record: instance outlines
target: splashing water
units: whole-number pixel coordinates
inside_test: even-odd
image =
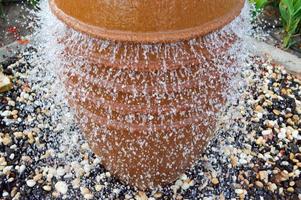
[[[187,120],[197,120],[190,129],[193,139],[190,145],[174,147],[169,155],[171,159],[175,157],[178,151],[184,152],[183,158],[188,157],[200,141],[210,141],[214,135],[217,124],[224,124],[225,119],[219,116],[230,107],[235,108],[236,102],[240,97],[241,91],[246,85],[241,72],[249,70],[251,59],[251,48],[243,39],[253,33],[250,21],[250,6],[246,4],[240,16],[221,30],[200,38],[164,44],[136,44],[94,39],[68,28],[51,14],[46,1],[41,1],[41,9],[39,13],[40,23],[34,36],[35,43],[38,53],[32,57],[31,62],[36,66],[31,72],[31,80],[33,87],[38,88],[45,108],[49,109],[51,114],[51,122],[56,133],[52,147],[61,159],[65,158],[71,163],[78,160],[77,153],[84,142],[81,132],[73,126],[76,115],[80,125],[90,134],[86,136],[93,150],[98,149],[97,143],[109,141],[112,135],[116,134],[113,129],[107,128],[113,125],[125,129],[137,129],[146,127],[151,137],[155,137],[154,132],[161,128],[169,131],[165,136],[167,141],[170,137],[180,140],[185,136],[185,130],[178,129],[174,124],[179,121],[179,126]],[[129,149],[134,155],[147,146],[146,141],[142,139],[136,141],[142,149],[135,149],[130,146],[126,149],[121,149],[122,155],[118,157],[124,168],[128,168],[128,163],[132,164]],[[108,145],[99,150],[109,160],[112,147]],[[209,127],[209,135],[201,132],[203,126]],[[175,166],[171,160],[167,170],[172,171]],[[232,118],[239,114],[239,110],[233,109]],[[123,174],[122,179],[130,180],[130,174]],[[105,63],[105,67],[96,67],[97,63]],[[183,166],[187,166],[187,161],[182,159]],[[91,118],[95,118],[97,122],[91,122]],[[146,162],[141,156],[141,163]],[[96,109],[102,112],[93,113]],[[108,164],[109,169],[114,167]],[[142,179],[140,184],[145,184]],[[196,157],[191,160],[196,161]]]

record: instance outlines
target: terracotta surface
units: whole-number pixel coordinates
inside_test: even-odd
[[[220,45],[213,45],[213,41],[209,39],[205,35],[220,28],[230,22],[239,12],[243,4],[243,0],[213,0],[186,1],[180,0],[158,1],[134,0],[130,1],[86,0],[50,0],[50,4],[53,11],[59,18],[73,28],[88,34],[82,36],[80,41],[71,41],[73,30],[67,29],[62,41],[65,45],[65,50],[63,54],[69,64],[65,66],[65,83],[69,96],[70,105],[75,108],[79,123],[86,136],[93,151],[103,158],[103,163],[107,169],[124,181],[141,189],[169,183],[173,181],[197,160],[211,138],[216,124],[216,115],[225,101],[223,93],[228,87],[227,83],[231,77],[220,69],[213,60],[223,61],[225,68],[235,61],[224,56],[237,37],[232,33],[225,35],[215,35],[214,41],[220,41]],[[104,37],[118,41],[106,43],[105,48],[100,48],[105,41],[97,40]],[[188,38],[195,37],[198,45],[192,46]],[[146,56],[144,49],[146,45],[152,49]],[[179,43],[173,43],[169,41],[183,41]],[[84,13],[90,13],[87,17]]]
[[[87,33],[94,37],[113,40],[143,42],[167,42],[193,38],[198,36],[207,34],[220,28],[234,19],[234,17],[240,13],[244,0],[151,0],[72,0],[50,0],[52,10],[57,17],[73,28],[84,33]]]

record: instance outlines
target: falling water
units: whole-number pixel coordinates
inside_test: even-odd
[[[156,128],[165,126],[181,119],[199,119],[198,123],[205,126],[209,126],[210,136],[200,132],[199,124],[191,128],[195,143],[201,140],[209,141],[215,136],[214,132],[225,125],[225,118],[221,117],[227,111],[231,110],[230,119],[240,114],[237,102],[243,89],[248,83],[243,79],[249,71],[248,67],[252,61],[251,47],[245,41],[245,37],[253,34],[250,18],[250,6],[246,4],[240,16],[221,30],[200,38],[164,44],[137,44],[95,39],[70,29],[52,15],[46,1],[41,1],[41,10],[38,14],[40,19],[39,25],[33,39],[37,53],[31,58],[31,62],[36,66],[31,72],[30,78],[34,88],[38,88],[44,107],[50,110],[51,122],[54,132],[58,134],[52,136],[54,141],[50,146],[57,153],[58,157],[72,164],[79,159],[77,155],[85,141],[82,137],[81,131],[73,126],[77,116],[80,126],[84,126],[89,123],[91,116],[95,117],[103,123],[94,123],[90,128],[84,127],[90,131],[88,138],[92,149],[97,140],[107,140],[113,133],[106,127],[113,124],[121,127],[128,128],[128,124],[136,124],[130,128],[147,126],[150,133],[155,132]],[[176,127],[165,137],[184,137]],[[193,146],[183,146],[177,148],[184,149],[185,157],[193,150]],[[111,68],[101,67],[96,67],[94,63],[105,63]],[[92,113],[94,109],[103,110],[99,116]],[[218,121],[219,126],[215,127],[208,119]],[[207,87],[211,87],[216,94],[208,93]],[[146,145],[144,140],[138,141],[142,148]],[[180,113],[182,105],[187,109]],[[171,104],[176,99],[177,106]],[[132,159],[127,156],[125,151],[125,159]],[[122,178],[127,179],[128,173]],[[152,73],[146,70],[152,68]],[[99,138],[99,132],[104,133]],[[187,64],[194,66],[187,68]],[[123,114],[116,114],[116,110]],[[160,60],[159,64],[153,62]],[[106,152],[105,148],[100,150]]]

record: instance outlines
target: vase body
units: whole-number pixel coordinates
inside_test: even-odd
[[[199,1],[195,0],[187,1],[174,0],[170,1],[157,1],[137,0],[125,1],[103,0],[83,1],[51,0],[50,4],[54,13],[73,29],[66,29],[63,42],[66,47],[63,54],[68,64],[64,66],[64,82],[67,90],[70,104],[76,111],[78,121],[94,153],[100,156],[107,169],[124,181],[141,189],[158,186],[173,181],[196,161],[212,137],[217,120],[217,116],[226,100],[225,93],[232,75],[228,71],[235,59],[229,58],[227,53],[237,38],[234,33],[220,34],[213,33],[229,23],[238,14],[244,2],[240,0]],[[80,36],[78,42],[73,40],[75,31],[79,31]]]

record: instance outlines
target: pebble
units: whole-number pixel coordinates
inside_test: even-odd
[[[84,197],[86,199],[92,199],[93,197],[93,193],[92,195],[89,189],[85,187],[81,187],[80,189],[81,193]]]
[[[4,138],[2,138],[2,143],[6,146],[9,145],[12,142],[11,137],[8,134],[5,134],[5,137]],[[0,138],[1,139],[1,138]],[[0,141],[1,141],[1,140]]]
[[[27,100],[31,97],[30,96],[28,93],[24,92],[22,92],[20,96],[26,100]]]
[[[175,183],[176,186],[181,187],[183,185],[183,181],[181,180],[177,180]]]
[[[215,185],[219,184],[219,180],[217,178],[213,178],[212,181],[213,184]]]
[[[2,197],[8,197],[9,195],[9,193],[5,191],[2,193]]]
[[[57,191],[62,194],[66,194],[68,190],[68,188],[67,184],[63,181],[58,181],[55,185],[55,187],[56,191]]]
[[[21,175],[24,171],[25,171],[26,167],[25,165],[21,165],[19,168],[19,170],[18,170]]]
[[[43,177],[43,175],[39,173],[40,174],[36,174],[33,179],[33,180],[38,181]]]
[[[261,107],[263,106],[257,105],[255,109],[256,112],[263,112],[264,109]]]
[[[100,191],[105,187],[102,185],[97,184],[96,186],[95,184],[95,190],[99,192]]]
[[[21,132],[14,132],[14,136],[17,138],[22,138],[23,137],[23,133]]]
[[[235,189],[235,193],[239,195],[244,193],[244,190],[242,189]]]
[[[281,128],[280,131],[279,135],[278,133],[278,138],[281,139],[285,139],[286,137],[286,129],[285,128]]]
[[[276,124],[276,122],[274,121],[270,121],[270,120],[266,122],[268,128],[274,128]]]
[[[144,192],[140,191],[139,191],[137,195],[135,197],[136,200],[148,200],[148,198],[146,194]]]
[[[259,181],[257,181],[255,182],[256,186],[257,186],[261,188],[263,187],[263,183]]]
[[[183,190],[187,190],[188,189],[192,186],[194,185],[192,184],[194,184],[192,180],[188,180],[184,181],[184,182],[182,186],[181,186]]]
[[[11,111],[7,110],[1,113],[2,118],[3,117],[7,117],[11,116]]]
[[[270,129],[262,131],[262,135],[265,136],[272,134],[274,132]]]
[[[80,186],[80,179],[76,178],[78,179],[74,179],[72,182],[72,185],[74,189],[81,187]]]
[[[259,175],[260,180],[263,180],[267,182],[268,180],[268,175],[266,171],[261,171],[260,170]]]
[[[48,192],[51,191],[52,188],[50,187],[52,186],[46,185],[44,187],[43,185],[43,190],[48,191]]]
[[[15,154],[12,153],[9,157],[12,161],[15,157]]]
[[[289,192],[293,193],[294,192],[294,188],[292,187],[290,187],[286,190]]]
[[[299,139],[299,131],[298,130],[294,130],[292,133],[293,138],[298,139]]]
[[[34,180],[27,180],[26,182],[27,186],[32,187],[36,185],[36,181]]]
[[[8,91],[12,89],[13,87],[11,80],[0,71],[0,93],[3,93]]]
[[[8,101],[8,105],[9,105],[13,107],[15,107],[15,105],[16,105],[14,101],[10,100]]]
[[[65,169],[63,167],[59,167],[56,171],[56,174],[59,176],[63,176],[65,173]]]
[[[265,139],[261,136],[260,135],[256,141],[257,146],[258,145],[262,145],[265,144]]]
[[[277,185],[274,183],[269,183],[268,188],[269,190],[273,192],[277,190]]]
[[[278,116],[282,113],[278,110],[274,109],[273,112],[273,113]]]
[[[94,195],[90,193],[91,194],[86,194],[85,193],[84,198],[89,200],[94,198]]]

